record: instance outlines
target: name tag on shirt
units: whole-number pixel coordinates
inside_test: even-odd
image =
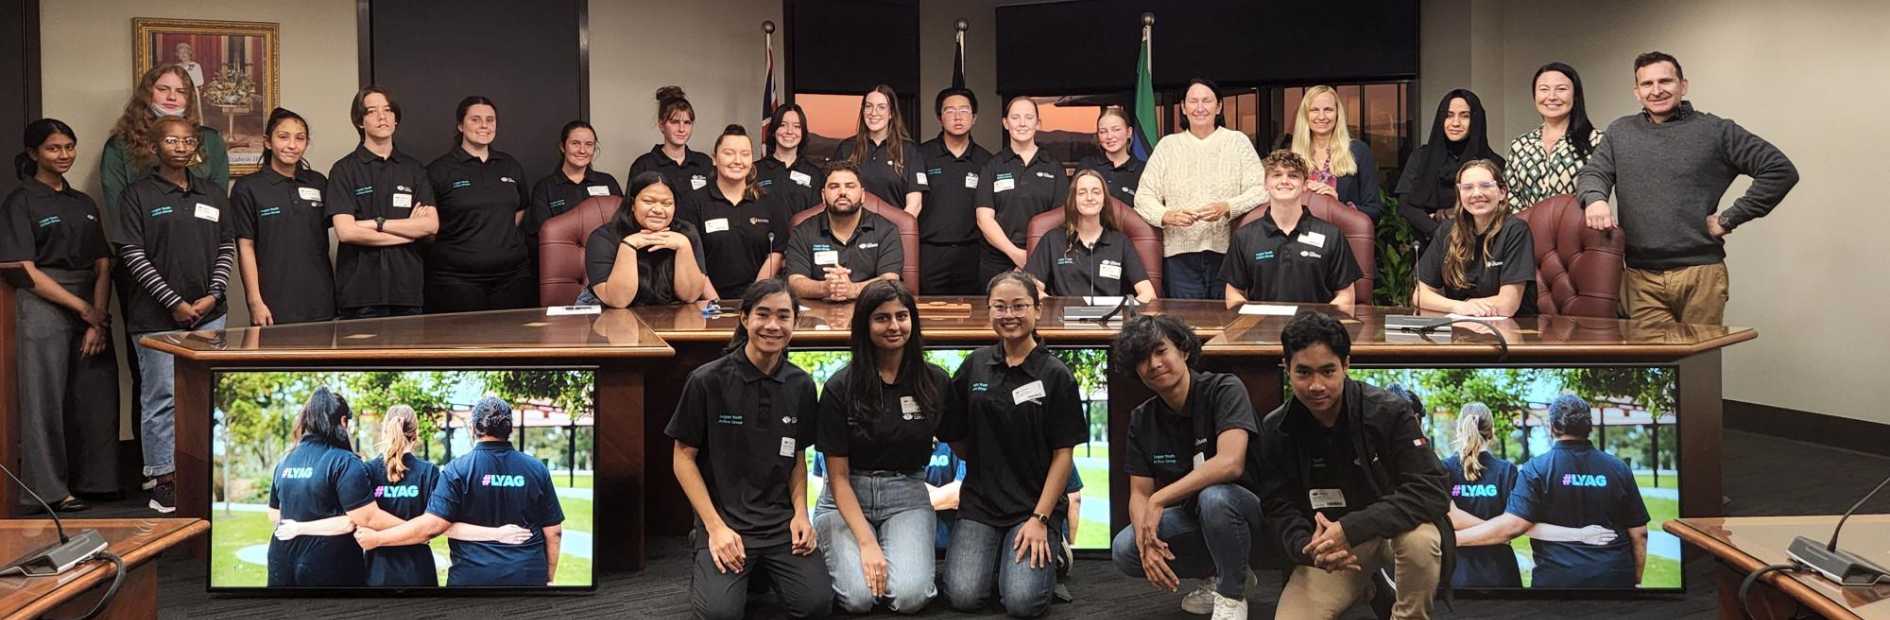
[[[834,265],[838,264],[839,252],[832,250],[818,251],[814,252],[814,263],[817,265]]]
[[[929,185],[928,176],[925,172],[916,172],[916,180],[917,184],[922,185]]]
[[[900,396],[900,405],[903,419],[910,420],[922,412],[916,400],[913,396]]]
[[[967,173],[964,182],[964,187],[967,189],[976,189],[979,179],[978,175],[975,173]]]
[[[1302,243],[1315,246],[1323,247],[1326,240],[1325,234],[1314,232],[1305,232],[1297,239]]]
[[[1038,400],[1046,396],[1046,391],[1042,381],[1038,380],[1026,384],[1013,390],[1013,394],[1014,404],[1021,404]]]
[[[1104,279],[1119,280],[1121,277],[1122,268],[1120,264],[1113,261],[1104,260],[1099,265],[1099,276]]]
[[[318,188],[308,187],[300,187],[298,191],[299,198],[306,201],[320,201],[322,198],[322,190]]]
[[[811,187],[811,176],[806,173],[798,171],[790,171],[789,176],[790,180],[805,187]]]
[[[207,204],[199,203],[195,206],[194,214],[197,218],[213,222],[218,222],[220,218],[220,210]]]
[[[411,208],[413,204],[413,198],[412,194],[404,193],[397,193],[392,195],[392,207],[397,208]]]
[[[709,233],[722,232],[729,230],[729,224],[727,218],[716,218],[704,222],[704,230]]]
[[[693,175],[690,181],[691,189],[700,189],[706,186],[706,177],[699,175]]]
[[[1002,192],[1014,189],[1015,185],[1014,179],[999,179],[994,182],[993,192]]]
[[[1342,489],[1309,489],[1309,498],[1311,506],[1315,510],[1321,510],[1329,508],[1343,508],[1348,507]]]
[[[1193,468],[1198,469],[1204,465],[1206,456],[1201,451],[1194,454],[1193,463]]]
[[[783,457],[793,457],[796,453],[797,444],[795,437],[782,437],[779,455]]]
[[[587,195],[595,197],[609,196],[609,190],[608,186],[598,185],[587,186]]]

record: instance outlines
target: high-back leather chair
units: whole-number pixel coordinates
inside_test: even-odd
[[[1373,220],[1362,212],[1331,197],[1308,191],[1302,194],[1302,202],[1307,208],[1307,212],[1317,218],[1333,224],[1339,228],[1348,243],[1362,274],[1354,285],[1356,303],[1363,305],[1371,304],[1375,275],[1376,230]],[[1268,205],[1264,203],[1259,207],[1248,212],[1236,223],[1235,231],[1256,221],[1266,213]]]
[[[1124,235],[1142,263],[1156,292],[1162,291],[1162,244],[1160,231],[1151,226],[1130,206],[1111,196],[1107,201],[1116,225]],[[1039,240],[1050,231],[1065,225],[1065,210],[1059,206],[1033,217],[1027,224],[1026,254],[1034,253]],[[1132,294],[1132,283],[1125,283],[1124,291]]]
[[[1576,197],[1567,194],[1549,197],[1515,215],[1528,224],[1532,235],[1537,271],[1538,311],[1543,314],[1612,318],[1617,316],[1620,290],[1624,269],[1625,235],[1617,231],[1597,231],[1586,227],[1582,207]]]
[[[920,250],[920,239],[917,219],[900,208],[895,207],[869,192],[863,192],[863,208],[891,222],[898,230],[903,252],[903,272],[900,280],[914,296],[921,294],[920,289],[921,274],[919,262]],[[824,205],[819,205],[794,214],[791,219],[790,227],[796,226],[824,211]]]
[[[610,220],[621,206],[623,198],[619,196],[600,196],[588,198],[575,207],[544,222],[539,234],[539,288],[540,306],[559,306],[572,304],[587,282],[584,244],[593,231]]]

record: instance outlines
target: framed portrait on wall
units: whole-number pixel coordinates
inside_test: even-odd
[[[266,139],[263,134],[267,116],[279,103],[279,25],[275,23],[145,18],[133,18],[134,65],[131,77],[134,87],[143,74],[154,66],[176,64],[188,72],[197,91],[194,110],[203,124],[220,131],[227,146],[231,175],[237,176],[259,170]]]

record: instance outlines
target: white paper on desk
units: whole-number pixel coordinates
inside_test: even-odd
[[[1264,316],[1281,316],[1290,317],[1296,315],[1298,307],[1287,305],[1259,304],[1249,303],[1241,306],[1237,314],[1241,315]]]
[[[1099,306],[1116,306],[1122,304],[1124,297],[1120,296],[1086,296],[1082,297],[1084,305]]]
[[[1463,320],[1470,320],[1482,322],[1490,322],[1506,320],[1511,317],[1505,316],[1472,316],[1453,313],[1446,315],[1446,318],[1454,320],[1462,319]]]
[[[602,307],[598,305],[575,305],[573,306],[551,306],[546,308],[546,316],[601,315]]]

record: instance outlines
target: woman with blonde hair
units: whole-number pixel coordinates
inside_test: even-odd
[[[1490,407],[1480,402],[1471,402],[1462,406],[1458,414],[1453,445],[1455,452],[1445,460],[1444,466],[1451,479],[1450,493],[1452,502],[1450,513],[1454,528],[1459,529],[1503,514],[1518,473],[1518,467],[1510,461],[1495,456],[1487,449],[1494,439],[1494,420]],[[1513,550],[1505,544],[1463,548],[1458,551],[1455,573],[1451,577],[1453,587],[1518,587],[1522,586],[1519,567]]]
[[[1312,170],[1306,189],[1315,193],[1326,195],[1355,208],[1376,220],[1384,210],[1374,161],[1368,144],[1351,137],[1345,107],[1336,90],[1329,86],[1320,85],[1308,88],[1300,102],[1292,131],[1291,150],[1307,160]]]

